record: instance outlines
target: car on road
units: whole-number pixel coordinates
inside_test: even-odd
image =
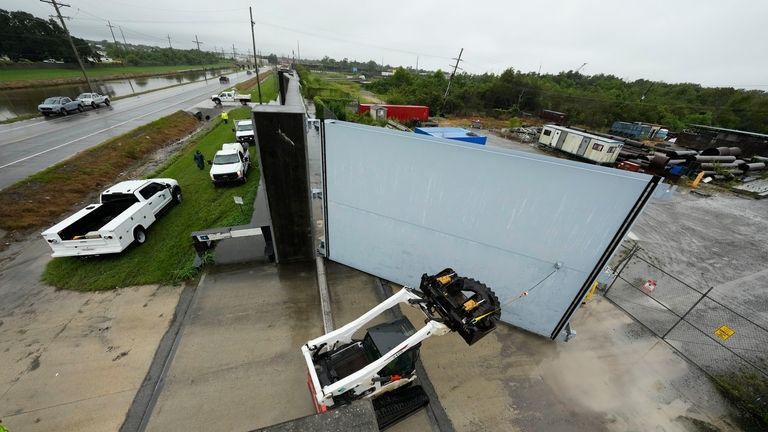
[[[230,81],[229,77],[225,76],[221,76],[219,77],[219,81],[221,84],[225,84],[230,82]]]
[[[73,111],[77,111],[82,112],[84,109],[83,103],[77,100],[73,100],[68,97],[59,96],[55,97],[50,97],[38,106],[38,111],[45,116],[48,116],[53,114],[66,115]]]
[[[181,188],[176,180],[168,178],[155,178],[143,180],[133,180],[121,182],[102,192],[99,203],[89,205],[50,228],[41,233],[53,251],[52,257],[99,255],[115,253],[120,253],[132,243],[143,244],[147,238],[147,230],[161,212],[167,209],[174,203],[182,202]]]
[[[85,106],[90,106],[95,109],[102,104],[106,106],[110,105],[109,97],[105,95],[101,95],[97,93],[82,93],[75,99],[81,102]]]

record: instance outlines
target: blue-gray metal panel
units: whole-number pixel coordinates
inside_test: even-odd
[[[564,316],[651,179],[646,175],[503,149],[485,148],[444,139],[340,122],[326,124],[326,160],[329,258],[398,283],[417,287],[422,273],[433,273],[450,266],[461,274],[481,280],[495,290],[503,302],[517,297],[543,279],[561,262],[563,267],[526,296],[506,305],[501,320],[548,337]]]

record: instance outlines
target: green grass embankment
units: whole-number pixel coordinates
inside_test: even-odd
[[[230,123],[226,124],[216,118],[216,125],[202,136],[193,140],[161,169],[157,170],[151,177],[167,177],[177,179],[183,191],[183,202],[163,214],[147,231],[147,242],[139,246],[132,245],[120,254],[86,258],[56,258],[49,263],[43,274],[43,280],[56,287],[84,291],[112,289],[127,286],[160,283],[173,283],[195,276],[193,264],[195,254],[190,234],[195,231],[213,227],[245,224],[250,221],[260,175],[255,149],[250,148],[252,164],[246,184],[218,187],[214,187],[210,179],[208,166],[199,171],[193,160],[194,151],[200,149],[208,161],[224,143],[236,141],[231,130],[233,121],[249,117],[250,109],[245,107],[230,111]],[[234,203],[233,196],[241,196],[244,200],[243,211]]]

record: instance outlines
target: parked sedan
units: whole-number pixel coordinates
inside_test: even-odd
[[[66,115],[71,111],[78,111],[82,112],[84,109],[82,102],[65,97],[51,97],[46,99],[43,103],[38,106],[38,111],[45,116],[48,116],[52,114]]]
[[[109,97],[105,95],[101,95],[97,93],[82,93],[75,99],[81,102],[85,106],[90,106],[95,109],[101,104],[108,106],[110,105]]]

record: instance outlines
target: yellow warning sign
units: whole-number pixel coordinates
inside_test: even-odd
[[[714,334],[723,340],[729,339],[734,333],[735,335],[735,331],[726,325],[721,326],[715,330]]]

